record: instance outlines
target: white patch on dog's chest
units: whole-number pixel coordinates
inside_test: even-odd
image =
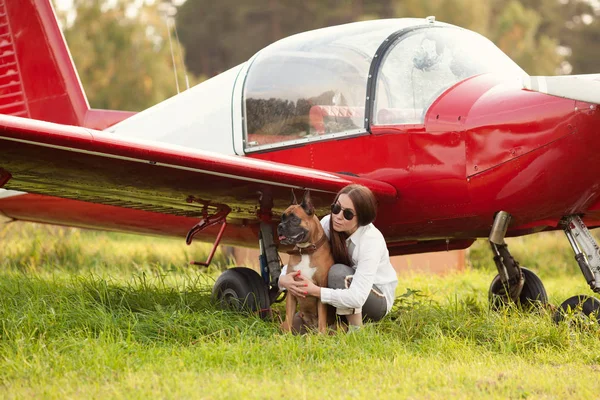
[[[316,271],[316,267],[314,267],[310,266],[310,256],[308,255],[302,255],[301,258],[302,256],[301,262],[293,267],[293,270],[297,272],[297,271],[301,271],[302,276],[307,277],[307,278],[312,280],[314,275]]]

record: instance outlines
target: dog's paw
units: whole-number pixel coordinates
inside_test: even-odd
[[[289,321],[286,320],[280,324],[280,327],[281,331],[286,332],[290,332],[292,331],[292,327]]]
[[[342,322],[337,322],[331,324],[327,327],[329,335],[333,335],[345,333],[348,331],[348,326],[346,323]]]

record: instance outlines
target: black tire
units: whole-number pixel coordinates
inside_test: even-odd
[[[270,316],[270,300],[267,286],[259,274],[251,269],[243,267],[237,267],[227,270],[222,273],[216,281],[213,287],[212,294],[213,301],[221,308],[235,311],[257,313],[263,318]]]
[[[525,310],[529,310],[547,304],[548,300],[547,294],[542,282],[538,276],[532,271],[521,266],[520,268],[524,276],[524,285],[518,300],[517,306],[518,306]],[[507,305],[506,290],[499,275],[496,275],[492,281],[489,290],[489,299],[490,307],[494,310],[498,310]]]
[[[593,316],[600,324],[600,300],[591,296],[581,295],[577,295],[567,299],[563,302],[555,313],[553,317],[555,323],[558,323],[572,315],[576,321],[578,317],[586,317]]]

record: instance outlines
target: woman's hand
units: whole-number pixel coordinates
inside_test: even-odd
[[[303,276],[298,271],[298,274],[294,274],[294,279],[296,283],[300,283],[304,286],[305,295],[308,295],[320,298],[321,292],[321,287],[317,286],[313,281]]]
[[[288,274],[280,276],[279,281],[279,286],[284,288],[292,294],[297,297],[304,298],[308,295],[320,297],[320,287],[316,285],[309,279],[301,275],[301,270],[292,274]]]
[[[302,298],[306,297],[307,293],[306,289],[306,285],[302,279],[300,271],[290,274],[283,275],[279,277],[279,286],[284,288],[291,294],[297,297],[301,297]]]

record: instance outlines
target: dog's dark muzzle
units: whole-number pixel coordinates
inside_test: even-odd
[[[308,235],[308,231],[300,226],[291,226],[287,223],[283,222],[278,225],[277,230],[280,244],[288,245],[300,243],[303,243]]]

